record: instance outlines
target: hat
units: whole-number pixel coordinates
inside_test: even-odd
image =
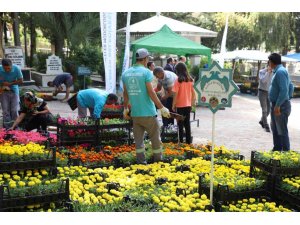
[[[139,49],[136,51],[136,59],[143,59],[149,56],[150,55],[147,49],[143,48]]]
[[[32,103],[36,103],[37,102],[37,98],[35,96],[32,92],[27,92],[24,94],[24,98]]]

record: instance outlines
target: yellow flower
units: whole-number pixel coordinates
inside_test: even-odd
[[[28,186],[34,186],[35,184],[35,182],[33,181],[29,181],[28,184]]]

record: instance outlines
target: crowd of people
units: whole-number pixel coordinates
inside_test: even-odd
[[[185,56],[181,56],[178,60],[170,57],[164,67],[157,66],[150,60],[150,55],[147,49],[142,48],[136,51],[136,63],[122,74],[124,105],[124,119],[132,119],[137,162],[146,165],[144,137],[146,131],[151,141],[153,152],[153,158],[155,162],[162,160],[162,151],[160,135],[160,126],[157,116],[159,110],[162,117],[163,127],[175,124],[174,115],[181,115],[182,119],[177,121],[180,142],[192,143],[190,120],[191,109],[195,106],[197,97],[194,88],[194,81],[187,68]],[[281,56],[273,52],[269,57],[268,66],[259,71],[259,82],[258,93],[262,114],[259,124],[268,132],[273,131],[273,151],[286,151],[290,150],[288,127],[288,118],[291,112],[291,99],[294,88],[287,71],[281,64]],[[51,113],[45,101],[37,96],[32,92],[25,92],[20,98],[18,85],[24,81],[21,70],[8,59],[3,59],[0,68],[0,98],[3,114],[3,127],[7,129],[16,129],[23,121],[27,121],[22,128],[28,131],[36,129],[46,131],[48,124],[51,120]],[[99,89],[91,88],[92,89],[81,90],[71,98],[78,108],[78,117],[86,117],[88,108],[92,117],[99,119],[104,106],[118,103],[118,96]],[[73,84],[72,76],[68,74],[57,75],[53,82],[48,82],[48,86],[55,87],[54,96],[63,90],[62,83],[66,85],[66,95],[62,102],[69,101],[70,88]],[[271,131],[268,121],[268,114],[271,114]]]

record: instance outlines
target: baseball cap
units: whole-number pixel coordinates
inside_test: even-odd
[[[147,57],[150,56],[150,55],[147,49],[143,48],[139,49],[136,51],[136,59],[142,59]]]

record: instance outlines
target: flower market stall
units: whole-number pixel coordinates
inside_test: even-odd
[[[0,130],[0,211],[39,211],[116,212],[210,212],[218,211],[227,212],[257,212],[261,211],[276,212],[298,211],[300,207],[300,154],[294,151],[286,152],[253,152],[250,160],[246,160],[238,151],[228,149],[224,146],[214,146],[214,200],[211,206],[209,197],[211,144],[179,144],[171,142],[163,143],[163,149],[164,161],[157,163],[152,163],[151,144],[146,140],[147,165],[136,165],[135,146],[127,140],[131,135],[130,125],[120,119],[101,119],[98,124],[90,120],[75,120],[60,118],[57,123],[73,129],[58,130],[57,139],[55,134],[42,134],[35,132],[11,131]],[[75,140],[89,135],[100,142],[78,141],[66,142],[60,135]],[[122,142],[122,137],[128,141]],[[115,141],[109,143],[111,139]]]

